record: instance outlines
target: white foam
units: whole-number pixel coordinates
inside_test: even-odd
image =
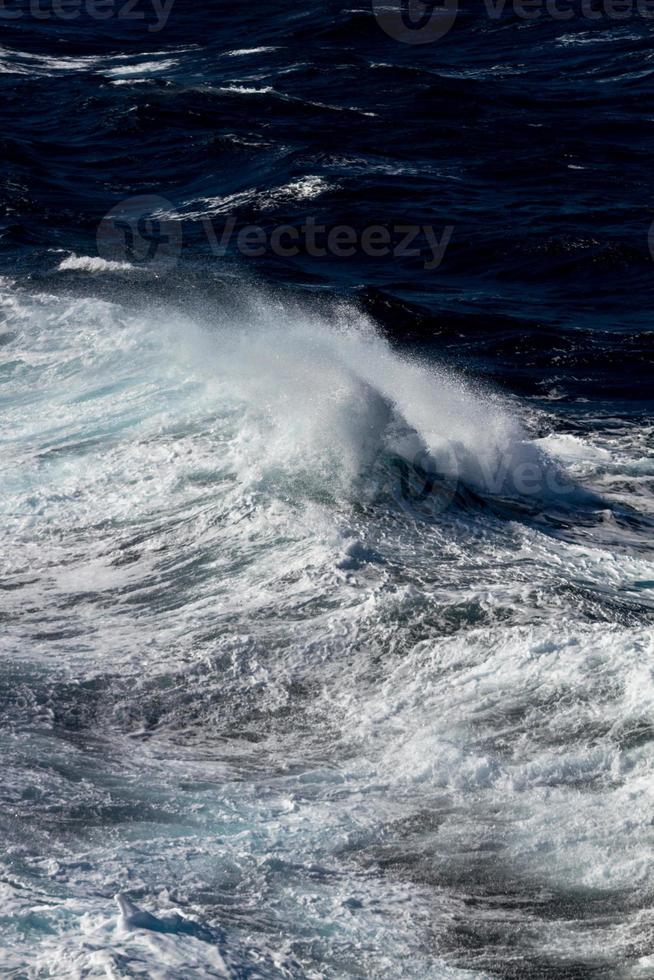
[[[227,52],[227,56],[232,57],[241,57],[256,54],[274,52],[280,48],[273,46],[260,46],[258,47],[253,47],[249,48],[237,49]]]
[[[582,463],[586,462],[599,463],[608,461],[612,458],[609,451],[601,447],[593,446],[577,436],[570,434],[548,435],[537,442],[544,448],[548,453],[568,463]]]
[[[116,79],[111,81],[111,84],[115,86],[131,86],[138,85],[147,84],[149,80],[148,78],[126,78],[122,79]]]
[[[329,190],[333,190],[337,185],[328,183],[323,177],[315,175],[307,175],[295,179],[277,188],[261,194],[260,203],[262,207],[269,207],[285,201],[305,201],[314,200]]]
[[[228,195],[202,198],[185,203],[175,212],[160,215],[169,218],[182,216],[188,220],[196,220],[206,217],[237,213],[239,208],[247,206],[263,211],[276,207],[280,204],[287,202],[315,200],[327,191],[335,189],[338,185],[330,183],[318,175],[305,175],[278,187],[263,191],[251,188]]]
[[[79,256],[72,254],[61,261],[58,266],[58,271],[84,271],[93,273],[127,271],[137,270],[139,268],[128,262],[108,260],[95,256]]]
[[[91,55],[74,57],[62,55],[54,56],[31,53],[0,47],[0,72],[48,77],[67,72],[86,72],[91,71],[114,77],[148,74],[174,67],[179,64],[178,59],[169,58],[171,54],[183,53],[193,50],[196,46],[186,46],[160,51],[150,52],[147,60],[134,63],[134,55],[113,55],[109,56]],[[151,59],[162,55],[167,56],[157,61]],[[125,65],[119,64],[127,60],[133,63]]]
[[[221,86],[218,91],[232,94],[251,95],[263,95],[273,93],[275,91],[272,86],[250,86],[242,84],[231,84],[229,85]]]
[[[128,65],[124,65],[103,69],[103,74],[112,77],[126,78],[133,76],[152,75],[175,67],[180,63],[175,59],[163,59],[159,61],[146,61]]]

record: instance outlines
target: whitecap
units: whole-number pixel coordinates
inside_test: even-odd
[[[139,271],[139,267],[124,261],[114,261],[95,256],[80,256],[72,254],[61,261],[58,266],[58,271],[83,271],[93,273],[128,271]]]

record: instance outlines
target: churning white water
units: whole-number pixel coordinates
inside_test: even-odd
[[[333,977],[652,976],[652,897],[653,565],[647,522],[652,451],[615,419],[567,434],[532,409],[471,384],[444,367],[400,354],[356,309],[307,306],[252,293],[237,307],[208,305],[203,317],[107,300],[27,293],[3,282],[0,359],[2,548],[0,664],[3,977]]]

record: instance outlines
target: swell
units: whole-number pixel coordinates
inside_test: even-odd
[[[4,202],[8,210],[2,243],[4,259],[28,272],[48,266],[50,247],[93,256],[98,222],[121,198],[152,191],[151,174],[179,216],[194,214],[193,202],[230,198],[243,225],[254,221],[267,229],[312,215],[327,225],[355,224],[359,230],[384,221],[456,228],[441,266],[427,277],[421,260],[370,261],[364,254],[342,260],[301,255],[289,262],[270,255],[248,258],[248,268],[267,282],[354,291],[363,283],[456,320],[463,304],[472,308],[477,330],[496,316],[510,316],[542,349],[540,317],[547,316],[546,335],[564,347],[564,370],[596,395],[610,382],[615,398],[628,397],[632,368],[652,362],[644,311],[654,288],[647,237],[651,219],[641,190],[648,180],[647,154],[637,148],[652,44],[644,22],[590,24],[577,14],[563,23],[543,18],[523,29],[508,14],[496,22],[479,11],[464,14],[439,48],[399,45],[384,35],[370,11],[309,8],[300,15],[280,3],[264,17],[207,14],[199,40],[193,16],[174,8],[175,37],[125,30],[120,44],[116,23],[70,22],[54,43],[52,23],[12,22],[0,77],[8,130],[3,138]],[[215,265],[200,221],[184,221],[185,258]],[[311,175],[329,190],[312,200],[270,195]],[[515,375],[519,344],[497,350],[496,375]],[[601,343],[568,336],[580,323],[599,331]],[[252,31],[244,53],[235,57],[232,31]],[[530,357],[529,383],[535,384],[541,364]],[[615,356],[625,344],[628,364]]]

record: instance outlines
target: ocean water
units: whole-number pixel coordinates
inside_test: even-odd
[[[8,1],[0,12],[0,85],[3,113],[0,243],[0,761],[0,976],[10,978],[380,978],[596,980],[654,977],[654,559],[654,442],[651,236],[652,23],[634,7],[622,19],[571,5],[572,17],[526,18],[510,6],[440,13],[409,3],[401,31],[393,4],[187,4],[105,8],[109,16]],[[415,44],[417,31],[436,22],[440,36]]]

